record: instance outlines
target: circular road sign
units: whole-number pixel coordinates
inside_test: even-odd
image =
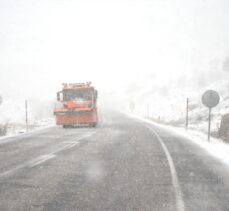
[[[207,107],[212,108],[216,106],[217,105],[218,105],[220,99],[219,95],[216,91],[212,90],[209,90],[205,92],[202,96],[202,103]]]

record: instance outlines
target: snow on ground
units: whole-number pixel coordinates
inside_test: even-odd
[[[7,124],[7,136],[10,136],[27,132],[26,130],[25,117],[25,100],[18,98],[12,98],[10,99],[4,99],[2,104],[0,106],[0,126],[2,127]],[[54,125],[54,119],[52,116],[51,106],[47,102],[47,105],[41,101],[30,100],[29,102],[28,100],[28,131],[32,131],[39,128]],[[48,110],[48,113],[47,111],[43,112],[43,110]]]
[[[130,114],[136,118],[138,118],[151,124],[156,124],[157,126],[164,127],[187,138],[200,146],[210,154],[228,165],[229,165],[229,144],[224,142],[220,139],[218,139],[218,133],[222,115],[229,113],[229,95],[228,91],[229,87],[229,80],[225,79],[223,80],[219,80],[207,86],[199,88],[188,88],[173,86],[162,88],[158,91],[155,87],[144,85],[144,89],[143,89],[131,99],[134,104],[134,109],[125,109],[129,110]],[[210,144],[207,140],[208,120],[208,108],[202,105],[201,98],[203,93],[210,89],[216,90],[220,96],[220,103],[212,111],[212,116],[211,135],[217,138],[212,137]],[[189,128],[186,132],[185,128],[186,100],[188,96],[190,102],[189,121]],[[149,109],[149,115],[148,117],[147,106]]]
[[[134,115],[129,113],[128,115],[131,117],[138,119],[141,121],[151,124],[155,125],[162,128],[169,130],[169,131],[178,135],[184,137],[198,145],[198,146],[202,148],[212,156],[216,158],[222,162],[223,163],[229,166],[229,145],[223,142],[222,140],[214,138],[211,137],[210,142],[208,142],[207,137],[205,133],[194,130],[186,130],[183,128],[178,128],[171,126],[159,124],[145,118]]]
[[[27,132],[26,126],[25,124],[11,123],[8,126],[7,132],[7,136],[11,136],[13,135],[20,134],[32,131],[42,128],[43,128],[54,125],[54,119],[52,118],[43,118],[45,119],[38,120],[34,120],[32,124],[30,123],[28,127],[28,131]]]
[[[208,125],[208,109],[202,104],[201,99],[202,95],[206,90],[211,89],[216,90],[219,94],[221,99],[219,105],[212,110],[212,133],[216,138],[218,135],[218,131],[220,126],[221,118],[223,114],[229,113],[229,95],[228,91],[229,85],[229,81],[225,79],[217,81],[208,86],[200,88],[181,88],[177,87],[162,89],[159,91],[146,86],[144,90],[135,95],[135,108],[132,112],[143,117],[147,117],[147,106],[149,109],[149,118],[155,121],[179,127],[185,127],[186,109],[186,99],[189,98],[189,128],[193,130],[201,131],[207,133]]]

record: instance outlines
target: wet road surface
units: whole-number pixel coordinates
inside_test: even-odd
[[[211,157],[202,149],[190,141],[158,126],[149,124],[120,113],[104,111],[101,115],[101,120],[98,128],[74,128],[64,129],[60,127],[52,127],[32,133],[0,140],[0,210],[19,210],[23,211],[36,210],[46,211],[51,210],[59,211],[68,210],[98,211],[109,210],[126,211],[124,210],[149,211],[176,211],[214,211],[229,211],[229,171],[228,167]]]

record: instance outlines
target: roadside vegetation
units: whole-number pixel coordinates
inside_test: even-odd
[[[0,136],[4,136],[7,135],[8,125],[8,123],[4,124],[0,124]]]

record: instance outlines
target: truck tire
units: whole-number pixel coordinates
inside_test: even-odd
[[[91,123],[91,125],[90,123],[91,127],[96,127],[97,125],[97,123]]]

